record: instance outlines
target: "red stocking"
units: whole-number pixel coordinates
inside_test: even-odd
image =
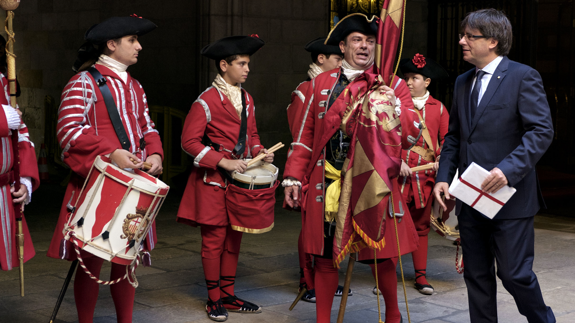
[[[226,233],[226,227],[205,225],[201,225],[202,249],[201,254],[203,267],[208,293],[208,297],[213,303],[220,299],[220,264]]]
[[[391,258],[377,264],[378,286],[384,299],[385,305],[385,323],[399,323],[401,319],[401,315],[398,307],[397,292],[397,280],[396,267],[398,258]],[[370,266],[375,278],[375,265],[370,263]]]
[[[338,285],[338,270],[334,267],[332,259],[328,259],[315,257],[315,271],[314,280],[316,296],[316,309],[317,323],[330,323],[331,310],[335,292],[336,292]]]
[[[228,227],[227,229],[223,252],[221,256],[220,273],[221,284],[220,293],[221,298],[235,295],[234,287],[240,248],[242,236],[242,232],[235,231]]]
[[[77,268],[75,277],[74,286],[74,294],[78,315],[79,323],[92,323],[93,321],[94,313],[99,291],[99,285],[87,275],[81,267]],[[82,259],[83,259],[86,266],[96,277],[99,277],[102,264],[104,260],[84,251],[80,251]]]
[[[313,278],[313,267],[312,256],[304,251],[303,244],[303,231],[301,231],[298,241],[298,251],[300,270],[300,287],[302,284],[306,284],[308,290],[314,289]]]
[[[300,234],[298,240],[298,254],[299,258],[300,276],[300,285],[305,284],[304,271],[306,260],[306,255],[303,248],[303,231],[300,231]]]
[[[419,236],[419,247],[416,251],[412,252],[413,263],[416,275],[416,282],[423,285],[428,285],[425,275],[426,275],[427,260],[428,248],[428,234],[423,236]]]
[[[110,286],[111,292],[115,307],[117,316],[117,323],[132,323],[132,318],[135,293],[135,288],[125,279],[119,283]],[[122,277],[126,274],[126,266],[112,263],[110,279],[113,280]]]
[[[208,290],[208,297],[213,303],[220,299],[220,283],[219,279],[220,277],[220,258],[210,259],[206,258],[202,258],[202,262],[203,266],[206,283]]]

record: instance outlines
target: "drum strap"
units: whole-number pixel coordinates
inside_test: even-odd
[[[104,100],[109,116],[117,136],[120,141],[122,148],[129,151],[131,144],[126,132],[109,88],[106,83],[107,81],[97,69],[93,67],[89,67],[88,71],[96,81]]]
[[[242,104],[241,121],[240,130],[239,134],[238,141],[233,151],[234,154],[239,157],[243,154],[245,150],[247,126],[247,111],[245,99],[245,95],[246,93],[242,90],[241,96],[242,98]]]

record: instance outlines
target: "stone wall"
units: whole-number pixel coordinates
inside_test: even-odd
[[[283,169],[287,154],[287,147],[292,141],[287,122],[286,109],[290,101],[291,93],[299,83],[306,79],[310,56],[303,48],[307,42],[318,37],[327,35],[329,28],[329,1],[319,0],[308,1],[302,0],[278,0],[274,1],[264,0],[210,0],[209,15],[209,38],[205,43],[211,42],[226,36],[257,34],[266,42],[265,46],[251,57],[250,73],[244,87],[253,97],[255,102],[258,131],[264,146],[270,147],[280,141],[286,144],[286,148],[276,155],[276,165]],[[204,87],[209,86],[216,74],[213,61],[202,58],[202,65],[210,68],[203,80]]]
[[[19,101],[36,147],[51,138],[45,138],[46,122],[53,122],[51,116],[46,120],[44,104],[47,95],[53,97],[57,107],[62,89],[73,74],[71,67],[75,59],[77,48],[82,44],[85,31],[92,25],[112,16],[123,16],[135,13],[151,20],[159,26],[156,30],[140,39],[143,49],[138,63],[128,69],[145,87],[150,105],[169,106],[186,112],[201,91],[211,84],[216,72],[213,62],[198,55],[202,47],[220,38],[235,35],[257,34],[267,43],[252,59],[250,76],[244,86],[254,96],[259,133],[265,146],[271,146],[280,141],[287,145],[291,142],[285,110],[290,100],[290,93],[301,82],[305,80],[310,58],[303,48],[308,41],[327,34],[329,30],[329,0],[178,0],[162,1],[140,0],[84,0],[80,1],[60,0],[24,0],[16,11],[14,23],[16,36],[17,71],[22,90]],[[427,0],[413,0],[408,3],[404,57],[426,51],[427,27]],[[276,165],[283,167],[288,147],[276,156]]]
[[[199,26],[198,1],[178,0],[163,1],[107,0],[84,0],[80,1],[60,0],[27,0],[22,2],[15,12],[14,27],[16,35],[15,52],[17,56],[17,73],[22,91],[19,103],[24,113],[24,119],[30,130],[32,139],[38,147],[49,138],[45,138],[45,124],[54,120],[45,120],[44,102],[47,94],[54,98],[57,106],[62,89],[74,73],[71,68],[76,56],[76,52],[82,43],[85,31],[93,25],[111,16],[126,16],[134,13],[149,19],[158,25],[157,30],[140,38],[143,48],[138,64],[129,68],[129,72],[142,83],[147,93],[150,104],[169,106],[184,109],[192,103],[199,91],[198,76]]]
[[[412,58],[417,53],[427,56],[428,26],[428,0],[409,0],[406,6],[405,29],[404,45],[402,54],[402,58]]]

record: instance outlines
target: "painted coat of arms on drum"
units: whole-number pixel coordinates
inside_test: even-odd
[[[146,214],[149,208],[141,207],[136,207],[136,214],[127,214],[122,227],[123,234],[119,237],[122,239],[127,239],[129,242],[135,239],[138,240],[145,234],[145,230],[148,226],[149,218],[146,217]]]

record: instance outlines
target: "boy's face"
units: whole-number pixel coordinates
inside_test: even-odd
[[[340,68],[342,63],[342,56],[335,54],[331,54],[328,59],[325,54],[320,54],[318,57],[318,64],[323,71],[328,71],[332,70],[336,68]]]
[[[222,77],[231,85],[242,84],[246,81],[249,73],[250,72],[249,67],[250,59],[249,55],[241,55],[229,64],[224,60],[220,61],[220,67],[223,73]]]
[[[424,96],[431,81],[431,79],[424,76],[420,74],[412,73],[404,73],[404,79],[410,91],[411,97],[420,97]]]

